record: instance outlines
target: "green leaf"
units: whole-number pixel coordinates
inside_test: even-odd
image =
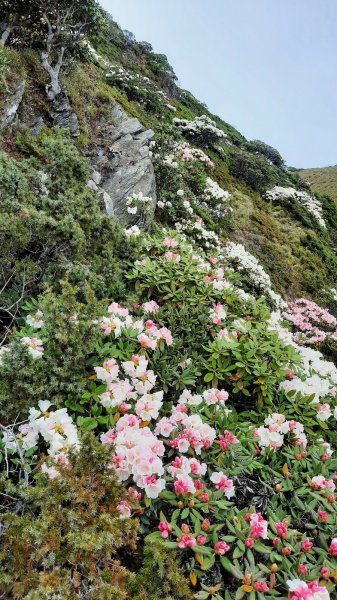
[[[214,376],[213,373],[207,373],[204,377],[204,381],[207,382],[211,382]]]
[[[228,558],[224,556],[220,556],[220,560],[221,564],[226,571],[230,573],[236,578],[242,580],[243,576],[242,572],[231,563]]]

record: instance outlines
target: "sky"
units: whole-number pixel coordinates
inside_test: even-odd
[[[122,28],[133,32],[138,40],[151,43],[155,52],[166,54],[178,77],[179,85],[207,104],[209,110],[234,126],[249,139],[260,139],[278,149],[291,167],[319,167],[337,164],[337,0],[99,0]]]

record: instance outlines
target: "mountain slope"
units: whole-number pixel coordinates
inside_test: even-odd
[[[0,54],[0,282],[0,535],[0,596],[10,599],[147,600],[334,599],[337,588],[337,458],[337,297],[336,282],[337,206],[329,197],[314,195],[295,171],[288,170],[277,150],[259,141],[249,141],[185,90],[180,89],[167,58],[123,30],[92,0],[41,0],[4,2]]]

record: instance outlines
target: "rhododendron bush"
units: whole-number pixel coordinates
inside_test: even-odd
[[[337,560],[335,493],[337,483],[336,462],[333,451],[336,426],[336,371],[317,353],[309,357],[289,329],[285,329],[280,313],[271,315],[265,300],[257,300],[239,285],[240,280],[225,253],[206,254],[198,244],[173,230],[164,229],[160,234],[139,236],[142,256],[127,273],[133,289],[128,308],[116,302],[98,308],[88,324],[96,341],[86,356],[85,389],[64,399],[40,399],[30,408],[25,421],[2,426],[3,461],[6,477],[28,486],[33,473],[50,481],[60,481],[73,469],[71,457],[82,451],[86,431],[92,431],[99,443],[111,453],[109,468],[125,490],[114,506],[120,520],[137,518],[140,538],[178,553],[197,598],[207,598],[214,588],[220,599],[225,591],[239,598],[251,593],[258,597],[316,595],[327,596],[334,589]],[[17,334],[31,370],[42,368],[52,345],[48,309],[38,308],[27,316],[25,325]],[[310,381],[316,377],[323,389],[317,401],[310,392]],[[71,312],[67,327],[80,329],[82,316]],[[4,367],[16,348],[15,339],[1,359]],[[41,331],[41,342],[26,343],[33,331]]]

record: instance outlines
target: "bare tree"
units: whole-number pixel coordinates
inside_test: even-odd
[[[97,25],[103,22],[105,13],[99,6],[96,0],[0,0],[0,38],[2,45],[9,43],[13,40],[11,33],[16,30],[15,43],[34,47],[40,50],[42,63],[44,68],[50,76],[50,82],[47,87],[47,95],[51,101],[62,91],[59,81],[60,71],[64,62],[66,52],[70,50],[75,51],[80,48],[80,41],[88,31],[94,32]]]
[[[34,0],[38,5],[41,12],[41,22],[42,28],[46,29],[46,33],[44,41],[44,47],[41,51],[41,57],[43,66],[50,76],[50,83],[47,87],[47,93],[50,100],[53,100],[61,91],[61,87],[59,81],[59,74],[64,61],[64,57],[67,50],[76,48],[80,41],[91,27],[95,25],[96,19],[99,13],[99,8],[95,0],[73,0],[73,2],[62,0],[46,0],[42,2],[39,0]]]

